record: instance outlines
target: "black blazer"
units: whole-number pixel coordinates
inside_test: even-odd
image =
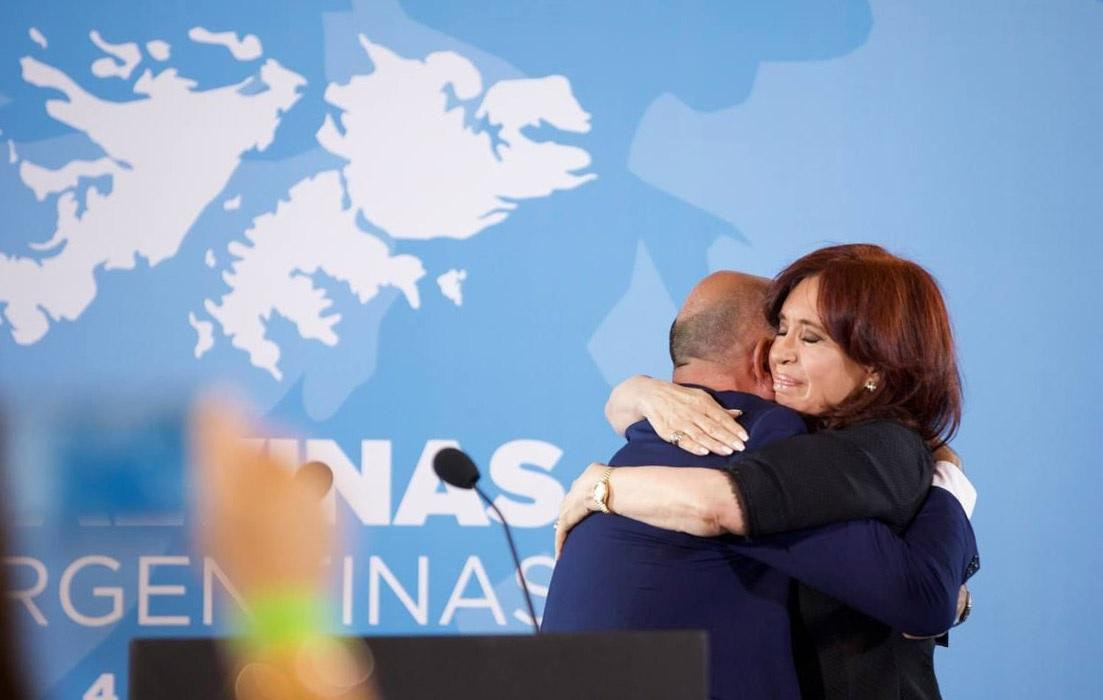
[[[893,421],[871,421],[859,425],[791,438],[748,455],[735,456],[728,469],[746,516],[749,536],[765,535],[848,520],[878,518],[900,533],[922,505],[932,482],[933,458],[919,434]],[[804,698],[907,699],[941,698],[933,669],[933,640],[906,640],[899,632],[806,586],[795,583],[790,600],[794,653]]]

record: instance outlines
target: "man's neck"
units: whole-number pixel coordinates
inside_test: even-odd
[[[686,364],[676,367],[672,378],[674,382],[684,384],[694,384],[706,387],[715,391],[739,391],[753,394],[757,393],[754,381],[747,369],[705,360],[693,359]]]

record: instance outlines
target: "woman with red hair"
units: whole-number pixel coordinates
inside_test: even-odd
[[[771,282],[764,313],[776,333],[767,355],[776,402],[803,414],[812,432],[731,459],[727,469],[652,466],[610,469],[592,464],[574,484],[560,512],[558,546],[573,525],[594,510],[605,510],[658,527],[708,537],[727,533],[760,536],[859,518],[877,518],[902,531],[922,503],[930,483],[933,449],[952,457],[946,445],[961,422],[961,390],[948,314],[935,280],[921,267],[873,245],[839,245],[818,250],[792,263]],[[912,640],[818,592],[802,587],[794,611],[794,645],[808,649],[797,667],[805,697],[939,697],[931,662],[932,642]],[[696,455],[741,451],[748,434],[704,391],[641,377],[624,382],[611,395],[606,414],[619,433],[643,417],[666,440]],[[864,455],[859,464],[838,467],[843,448]],[[899,467],[922,464],[922,478]]]
[[[775,370],[777,402],[814,417],[820,428],[837,428],[872,419],[894,420],[914,430],[935,449],[947,443],[959,427],[961,412],[961,393],[951,326],[942,296],[931,274],[915,263],[892,255],[878,246],[860,244],[826,247],[801,258],[782,271],[772,283],[766,305],[767,320],[778,331],[770,357],[771,372]],[[814,400],[815,388],[795,380],[788,368],[823,361],[829,356],[839,367],[813,366],[812,372],[835,380],[835,395]],[[790,338],[788,329],[795,324],[801,332]],[[863,382],[847,381],[859,377]]]

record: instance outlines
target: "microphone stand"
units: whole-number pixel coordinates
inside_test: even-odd
[[[471,486],[482,499],[495,513],[503,526],[513,559],[516,565],[522,589],[535,634],[540,634],[540,630],[532,601],[511,532],[508,522],[497,507],[477,485]]]

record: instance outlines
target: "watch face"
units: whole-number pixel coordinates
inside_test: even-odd
[[[607,493],[607,484],[604,482],[600,482],[594,486],[593,497],[595,501],[600,504],[604,504]]]

